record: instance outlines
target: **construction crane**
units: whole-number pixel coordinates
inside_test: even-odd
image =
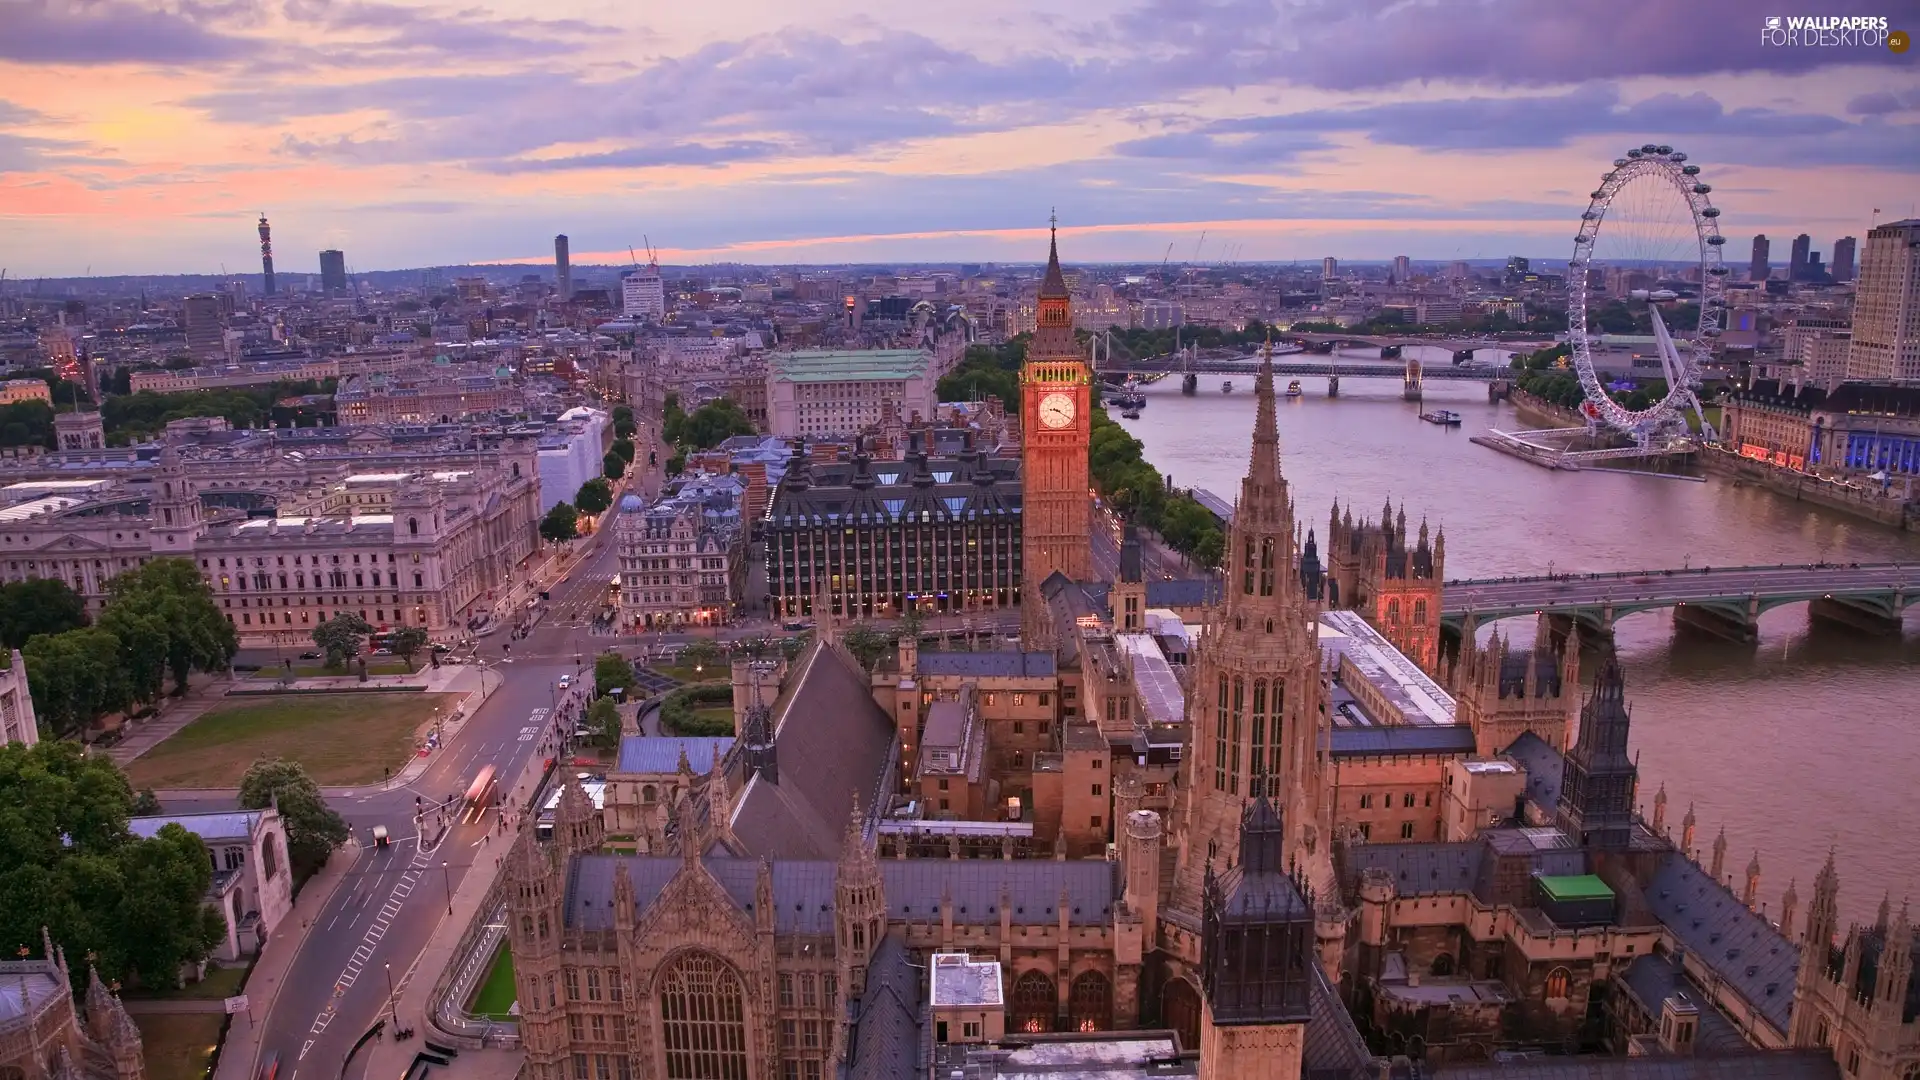
[[[1163,257],[1163,261],[1160,274],[1163,286],[1169,282],[1168,269],[1171,254],[1174,248],[1175,242],[1170,241],[1167,247],[1166,253]]]
[[[1203,230],[1198,240],[1193,258],[1194,263],[1199,262],[1200,254],[1204,245],[1209,230]]]
[[[658,266],[657,253],[650,243],[650,238],[645,234],[643,234],[643,244],[649,252],[649,265],[657,270]]]

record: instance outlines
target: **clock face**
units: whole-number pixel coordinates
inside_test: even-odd
[[[1074,399],[1070,394],[1057,392],[1043,396],[1038,405],[1038,416],[1043,425],[1051,429],[1065,428],[1074,421],[1076,410]]]

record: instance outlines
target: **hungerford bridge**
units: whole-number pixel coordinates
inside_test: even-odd
[[[1811,615],[1873,633],[1899,633],[1903,609],[1918,598],[1907,583],[1920,577],[1920,566],[1856,563],[1692,568],[1446,581],[1443,594],[1443,624],[1457,632],[1470,616],[1477,623],[1542,612],[1569,629],[1576,621],[1584,632],[1610,634],[1617,617],[1642,611],[1673,607],[1676,623],[1742,642],[1756,639],[1758,616],[1773,608],[1806,601]]]

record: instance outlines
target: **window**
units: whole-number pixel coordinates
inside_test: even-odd
[[[1403,794],[1403,807],[1407,808],[1411,808],[1415,806],[1415,793],[1410,792]]]
[[[588,1059],[586,1054],[575,1052],[572,1056],[573,1066],[573,1073],[575,1080],[590,1080],[588,1069]]]
[[[1413,822],[1403,822],[1400,831],[1401,839],[1406,840],[1410,840],[1414,838],[1415,827]]]
[[[592,1039],[597,1042],[604,1042],[606,1035],[605,1016],[598,1014],[593,1014],[589,1017]]]
[[[575,1041],[579,1041],[584,1038],[583,1019],[580,1014],[568,1014],[568,1026],[570,1038]]]
[[[1091,785],[1091,795],[1097,797],[1102,795],[1102,786],[1098,784]]]
[[[781,1008],[791,1008],[795,1005],[794,984],[793,976],[789,973],[780,973],[779,978],[779,1003]]]
[[[1013,706],[1023,706],[1026,694],[1017,692],[1012,695]]]
[[[601,971],[596,968],[588,968],[586,972],[586,1000],[596,1002],[601,1000]]]
[[[795,1049],[797,1045],[797,1020],[784,1019],[780,1021],[781,1033],[781,1044],[783,1049],[790,1051]]]
[[[580,1000],[578,970],[570,967],[563,972],[566,995],[568,1002]]]
[[[1545,995],[1548,1000],[1569,998],[1571,975],[1569,970],[1563,967],[1556,967],[1548,973],[1545,983]]]
[[[607,984],[609,992],[609,999],[614,1002],[621,1002],[623,998],[623,990],[620,972],[618,968],[610,968],[607,972]]]
[[[1092,815],[1090,819],[1090,828],[1099,829],[1103,827],[1103,819],[1101,815]]]
[[[809,1019],[802,1022],[802,1045],[804,1049],[813,1050],[820,1048],[820,1021]]]
[[[1370,809],[1372,805],[1372,798],[1371,794],[1362,794],[1359,799],[1359,807],[1362,809]]]
[[[744,1014],[744,993],[740,978],[718,956],[693,950],[672,963],[661,984],[662,1043],[665,1049],[667,1080],[747,1080],[746,1028]]]
[[[1370,823],[1362,822],[1357,825],[1358,831],[1362,840],[1370,840]]]
[[[982,1033],[981,1029],[982,1025],[978,1022],[970,1022],[963,1022],[963,1037],[971,1039],[977,1039],[981,1037]]]
[[[800,975],[801,1007],[812,1008],[817,1007],[816,984],[814,975],[810,973]]]

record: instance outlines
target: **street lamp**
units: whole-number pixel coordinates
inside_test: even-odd
[[[399,1025],[397,1019],[397,996],[395,992],[391,972],[391,963],[384,965],[386,977],[389,988],[389,1001],[391,1022],[397,1037]]]
[[[451,902],[451,891],[449,866],[448,862],[442,861],[443,879],[443,883],[445,887],[448,910],[449,917],[453,914],[453,908]]]

